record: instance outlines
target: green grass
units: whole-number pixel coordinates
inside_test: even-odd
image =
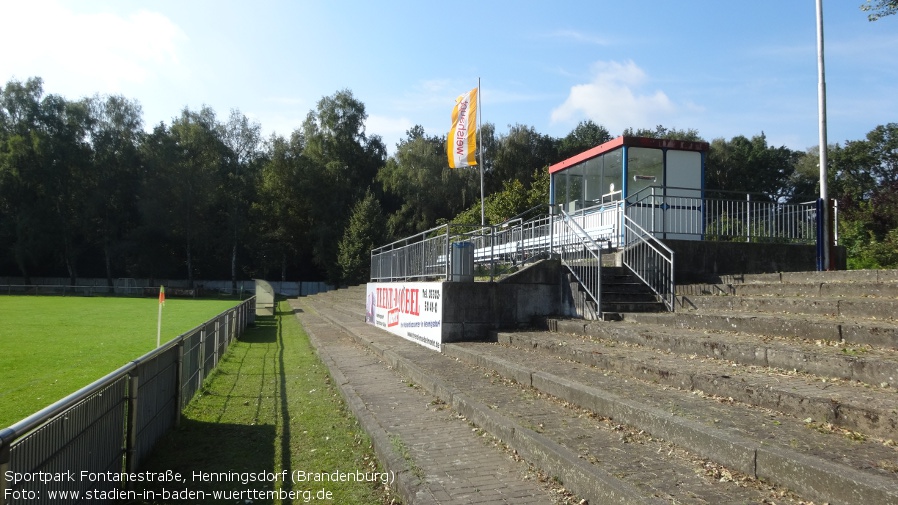
[[[10,425],[68,395],[155,348],[157,328],[158,300],[154,298],[0,296],[0,413],[0,428]],[[163,309],[162,341],[166,342],[237,304],[235,300],[186,300],[169,298]]]
[[[162,440],[143,469],[149,471],[179,473],[186,478],[179,488],[197,491],[278,491],[299,493],[292,503],[308,502],[301,493],[312,493],[312,502],[347,504],[387,504],[391,496],[382,483],[326,482],[199,482],[192,478],[195,472],[267,472],[279,474],[283,471],[374,473],[379,471],[370,441],[346,406],[325,365],[321,363],[301,326],[286,303],[282,301],[277,317],[257,317],[257,324],[232,345],[203,388],[185,410],[181,426]],[[253,503],[283,503],[277,500],[247,496],[227,503],[247,503],[244,499],[253,499]],[[167,484],[149,484],[144,488],[160,492]],[[318,493],[329,493],[331,499],[315,499]],[[225,503],[210,498],[206,503]]]

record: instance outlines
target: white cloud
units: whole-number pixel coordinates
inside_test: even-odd
[[[551,112],[551,122],[556,123],[574,123],[581,120],[589,119],[607,128],[612,132],[619,132],[628,127],[638,128],[664,123],[679,109],[663,91],[646,92],[642,90],[646,77],[646,73],[632,61],[622,63],[611,61],[609,62],[597,62],[592,69],[594,75],[591,82],[573,86],[567,99]]]
[[[113,13],[79,13],[54,0],[36,0],[27,2],[7,2],[2,9],[4,28],[0,33],[0,47],[7,48],[0,57],[0,76],[22,79],[33,76],[41,76],[47,80],[62,81],[73,87],[86,87],[95,91],[119,93],[126,84],[143,84],[162,74],[169,77],[185,71],[180,56],[180,45],[188,39],[185,33],[166,16],[146,10],[139,10],[124,17]]]

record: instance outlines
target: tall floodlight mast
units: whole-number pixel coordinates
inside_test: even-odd
[[[827,139],[826,116],[826,92],[824,62],[824,45],[822,0],[816,0],[817,37],[818,77],[818,107],[819,129],[819,175],[820,195],[818,201],[818,231],[817,262],[818,270],[829,270],[831,265],[830,254],[830,215],[828,199],[827,176]]]

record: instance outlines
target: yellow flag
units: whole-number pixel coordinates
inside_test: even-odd
[[[474,88],[468,92],[459,96],[452,112],[452,127],[448,135],[447,144],[448,159],[450,168],[458,168],[477,165],[475,156],[476,150],[476,121],[477,95],[478,89]]]

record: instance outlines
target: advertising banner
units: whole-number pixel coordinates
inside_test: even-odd
[[[366,301],[366,322],[434,350],[440,351],[442,338],[442,282],[393,282],[391,283],[368,283]]]
[[[459,96],[452,112],[452,127],[447,138],[447,149],[449,168],[459,168],[477,165],[476,156],[476,116],[478,88],[473,89]]]

